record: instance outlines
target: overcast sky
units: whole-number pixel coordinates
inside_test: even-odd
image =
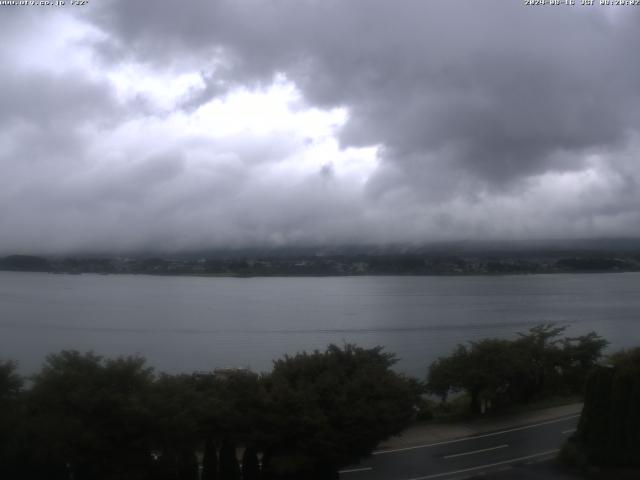
[[[640,236],[640,62],[638,58],[640,7],[524,6],[524,1],[324,0],[90,0],[88,6],[77,7],[0,6],[0,253],[51,253],[161,249],[171,251],[209,247],[410,243],[450,240],[570,238]]]

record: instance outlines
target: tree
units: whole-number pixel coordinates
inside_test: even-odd
[[[217,457],[216,446],[212,439],[208,438],[205,444],[204,450],[203,461],[202,480],[218,480],[218,461]]]
[[[161,374],[152,385],[148,398],[148,407],[153,416],[153,420],[149,433],[151,450],[158,452],[159,459],[164,469],[171,471],[171,479],[180,479],[190,475],[189,471],[193,462],[193,456],[202,442],[204,435],[201,423],[203,404],[203,397],[200,391],[196,388],[197,380],[194,375],[173,375]]]
[[[198,461],[194,450],[187,445],[180,452],[178,458],[178,480],[198,480]]]
[[[16,365],[14,362],[6,361],[4,362],[0,362],[0,406],[5,406],[10,403],[15,401],[20,393],[22,388],[23,382],[22,378],[16,373]]]
[[[588,379],[585,390],[585,399],[583,408],[577,431],[579,436],[589,445],[596,449],[593,451],[601,451],[605,449],[607,441],[609,424],[608,414],[611,406],[611,396],[610,394],[615,371],[609,367],[598,367],[591,372]]]
[[[610,362],[614,367],[627,368],[633,368],[636,366],[640,365],[640,346],[632,349],[627,350],[623,350],[613,353],[609,358]]]
[[[427,378],[427,390],[445,401],[449,393],[463,391],[470,397],[470,409],[472,413],[482,413],[489,406],[501,406],[517,403],[525,403],[544,396],[559,393],[581,393],[588,372],[598,361],[607,342],[593,332],[576,338],[561,338],[567,327],[558,327],[553,324],[542,324],[531,329],[514,340],[486,339],[458,346],[450,356],[440,358],[430,365]]]
[[[220,450],[220,474],[219,476],[221,480],[240,480],[241,474],[240,469],[236,455],[236,448],[234,444],[228,441],[224,441]]]
[[[517,347],[526,360],[526,368],[519,376],[518,392],[521,401],[527,402],[540,395],[546,390],[557,389],[559,385],[558,380],[564,356],[560,347],[562,341],[560,337],[566,330],[567,326],[558,326],[553,323],[545,323],[532,328],[525,334],[519,333],[520,338],[516,342]]]
[[[364,349],[348,344],[341,348],[331,344],[324,352],[302,353],[275,361],[272,375],[266,380],[269,399],[268,411],[272,435],[266,447],[263,465],[266,475],[279,478],[301,478],[318,479],[337,478],[337,469],[368,455],[380,441],[400,431],[410,422],[418,396],[415,384],[390,369],[396,360],[393,355],[382,352],[382,348]]]
[[[208,406],[204,416],[203,421],[207,426],[209,433],[217,436],[219,442],[225,441],[237,444],[251,444],[255,445],[264,442],[265,430],[265,418],[266,399],[267,395],[262,377],[254,372],[243,370],[223,370],[213,375],[213,383],[209,389],[205,391],[205,400]]]
[[[486,339],[476,342],[471,342],[469,347],[460,344],[450,357],[443,357],[430,366],[427,382],[429,392],[436,393],[445,398],[449,392],[465,391],[470,396],[470,409],[472,413],[483,413],[489,406],[507,404],[511,402],[512,391],[511,387],[514,380],[522,369],[522,364],[520,356],[512,341],[497,339]]]
[[[260,472],[259,463],[257,455],[257,449],[252,446],[248,446],[245,450],[243,454],[242,465],[242,480],[259,480],[260,476]]]
[[[576,337],[563,339],[562,344],[562,352],[563,358],[561,363],[562,373],[562,380],[566,388],[571,392],[581,392],[584,388],[589,373],[594,367],[602,356],[603,351],[609,343],[593,331],[585,335]]]
[[[429,366],[427,377],[427,390],[428,392],[441,398],[442,403],[446,402],[449,394],[463,389],[465,368],[468,363],[468,357],[469,353],[467,349],[464,345],[458,345],[455,351],[448,357],[440,357]]]
[[[12,362],[0,362],[0,478],[14,478],[18,476],[21,462],[27,447],[22,429],[24,420],[23,413],[20,403],[23,384],[23,380],[16,372],[16,364]]]
[[[632,350],[620,352],[612,356],[610,365],[597,368],[590,373],[587,383],[583,410],[575,437],[570,441],[586,454],[588,462],[599,465],[640,467],[640,413],[637,408],[640,403],[640,347]]]
[[[83,354],[73,351],[64,351],[59,354],[49,356],[40,373],[35,376],[33,386],[27,396],[27,405],[33,454],[31,467],[35,469],[43,468],[66,478],[71,474],[76,480],[93,479],[138,479],[149,469],[150,453],[148,433],[150,417],[147,408],[147,393],[153,379],[151,369],[147,368],[143,359],[132,357],[105,360],[91,353]],[[47,478],[56,478],[53,473]]]

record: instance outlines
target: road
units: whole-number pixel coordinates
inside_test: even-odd
[[[542,461],[554,457],[565,440],[575,429],[580,415],[571,415],[530,425],[506,429],[465,438],[375,452],[371,457],[360,464],[345,469],[340,472],[340,480],[450,480],[504,470],[512,466]]]

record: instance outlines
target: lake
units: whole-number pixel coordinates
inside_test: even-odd
[[[21,373],[35,372],[47,354],[64,349],[90,350],[108,356],[141,354],[158,370],[172,373],[226,367],[249,367],[257,371],[269,371],[272,360],[286,353],[323,348],[330,343],[354,342],[362,346],[382,345],[399,356],[397,370],[423,378],[430,361],[451,351],[459,343],[491,336],[509,338],[541,322],[567,323],[571,335],[594,330],[610,341],[612,349],[640,344],[640,273],[433,277],[378,276],[368,277],[257,278],[170,277],[135,275],[65,275],[0,272],[0,358],[18,360]]]

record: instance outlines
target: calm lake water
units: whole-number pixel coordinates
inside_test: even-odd
[[[362,346],[383,345],[400,358],[396,369],[422,378],[430,361],[448,352],[458,343],[490,336],[510,338],[540,322],[568,324],[571,335],[594,330],[608,339],[614,349],[640,344],[640,273],[613,274],[432,277],[214,278],[116,275],[64,275],[0,272],[0,358],[18,360],[22,373],[36,372],[46,354],[65,349],[91,350],[107,356],[141,354],[160,371],[175,372],[244,366],[259,371],[269,370],[272,360],[286,353],[323,348],[330,343],[354,342]]]

